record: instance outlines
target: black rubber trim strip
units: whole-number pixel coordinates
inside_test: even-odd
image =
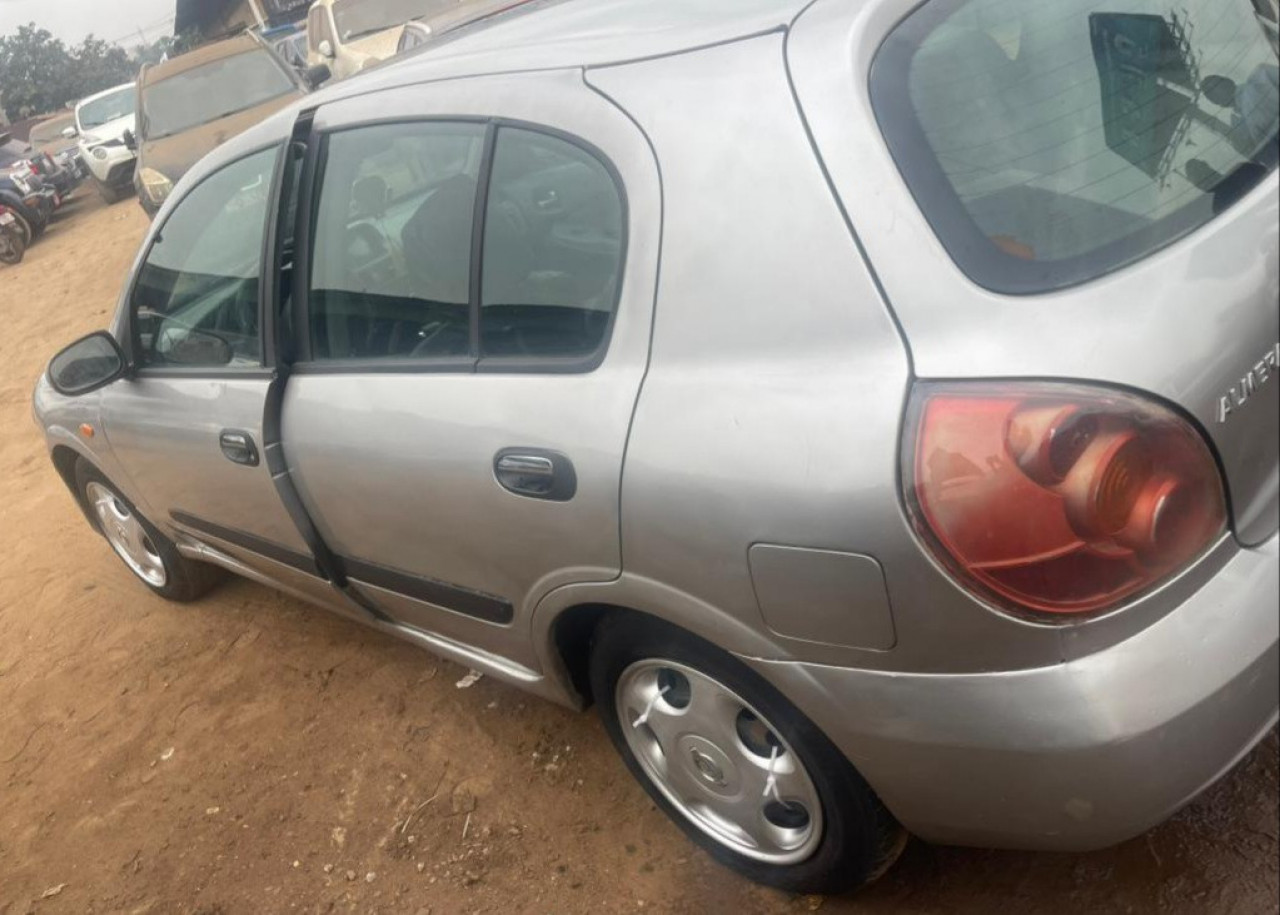
[[[313,558],[273,542],[245,532],[225,527],[179,510],[172,510],[170,514],[171,519],[184,527],[203,533],[313,576],[322,577],[321,571]]]
[[[293,342],[290,334],[280,332],[292,326],[291,319],[286,326],[282,309],[285,304],[282,294],[283,287],[284,245],[295,229],[288,222],[289,213],[296,211],[296,197],[301,190],[301,173],[306,164],[307,142],[316,109],[310,108],[301,112],[293,127],[289,141],[284,148],[271,198],[276,218],[269,220],[263,264],[267,265],[262,272],[271,281],[263,286],[261,295],[264,363],[269,369],[292,360]],[[297,286],[297,279],[294,275],[292,285]]]
[[[511,603],[503,599],[358,560],[340,559],[341,564],[349,575],[360,582],[489,622],[506,625],[514,620],[514,609]],[[226,527],[179,510],[173,510],[169,515],[174,522],[313,576],[327,578],[316,560],[272,541],[239,530]],[[345,578],[341,588],[372,615],[385,620],[390,619],[368,599],[351,589]]]
[[[266,393],[262,426],[263,458],[281,502],[302,538],[312,553],[321,575],[340,588],[346,583],[341,564],[327,546],[302,502],[290,476],[280,440],[280,421],[284,391],[288,375],[288,366],[280,366]]]
[[[292,311],[292,362],[309,362],[312,354],[309,314],[309,292],[312,270],[312,227],[316,218],[319,199],[319,176],[323,174],[327,153],[327,136],[316,132],[312,120],[308,119],[306,126],[307,133],[305,139],[299,138],[307,147],[300,176],[294,227],[294,250],[291,305]]]
[[[343,557],[342,562],[351,579],[485,621],[505,625],[514,620],[514,606],[504,599],[391,569],[364,561]]]
[[[489,196],[498,129],[497,122],[490,121],[486,126],[479,176],[473,206],[472,236],[470,250],[469,314],[470,326],[469,331],[471,360],[479,360],[481,353],[481,287],[483,276],[483,253]]]

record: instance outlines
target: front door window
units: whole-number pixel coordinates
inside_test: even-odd
[[[252,367],[261,363],[259,292],[264,236],[272,176],[279,151],[270,148],[237,161],[206,178],[179,203],[155,237],[132,293],[131,306],[136,361],[142,367]]]

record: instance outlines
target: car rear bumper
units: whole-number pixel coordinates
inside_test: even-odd
[[[1050,668],[972,675],[891,674],[795,663],[748,661],[796,702],[850,758],[900,821],[919,837],[942,843],[1053,850],[1087,850],[1118,843],[1157,825],[1223,775],[1276,724],[1279,685],[1278,644],[1280,625],[1280,548],[1274,536],[1257,549],[1242,550],[1182,606],[1142,632],[1109,649]]]

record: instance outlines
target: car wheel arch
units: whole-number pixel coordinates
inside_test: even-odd
[[[51,459],[57,472],[88,521],[93,524],[94,520],[87,505],[77,487],[75,473],[76,463],[83,457],[78,451],[65,444],[57,444],[52,447],[50,454]]]
[[[587,676],[592,635],[606,616],[632,615],[674,627],[733,654],[748,657],[785,658],[791,654],[773,641],[755,620],[756,609],[752,606],[745,617],[734,615],[659,582],[625,573],[612,581],[564,585],[540,599],[531,616],[532,636],[545,676],[558,682],[567,704],[583,709],[593,702]]]
[[[139,498],[129,474],[114,458],[109,448],[98,451],[90,447],[64,423],[75,420],[71,417],[62,417],[60,421],[52,421],[46,428],[46,434],[49,439],[49,455],[58,473],[87,519],[95,529],[97,523],[79,491],[75,470],[78,461],[82,460],[93,467],[115,487],[131,504],[136,506],[148,517],[155,517],[152,507],[143,499]],[[99,423],[90,417],[90,421],[95,427]]]

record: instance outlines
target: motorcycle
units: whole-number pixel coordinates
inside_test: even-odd
[[[15,214],[6,207],[0,205],[0,263],[13,265],[21,262],[30,241],[29,230],[24,222],[16,218]]]

